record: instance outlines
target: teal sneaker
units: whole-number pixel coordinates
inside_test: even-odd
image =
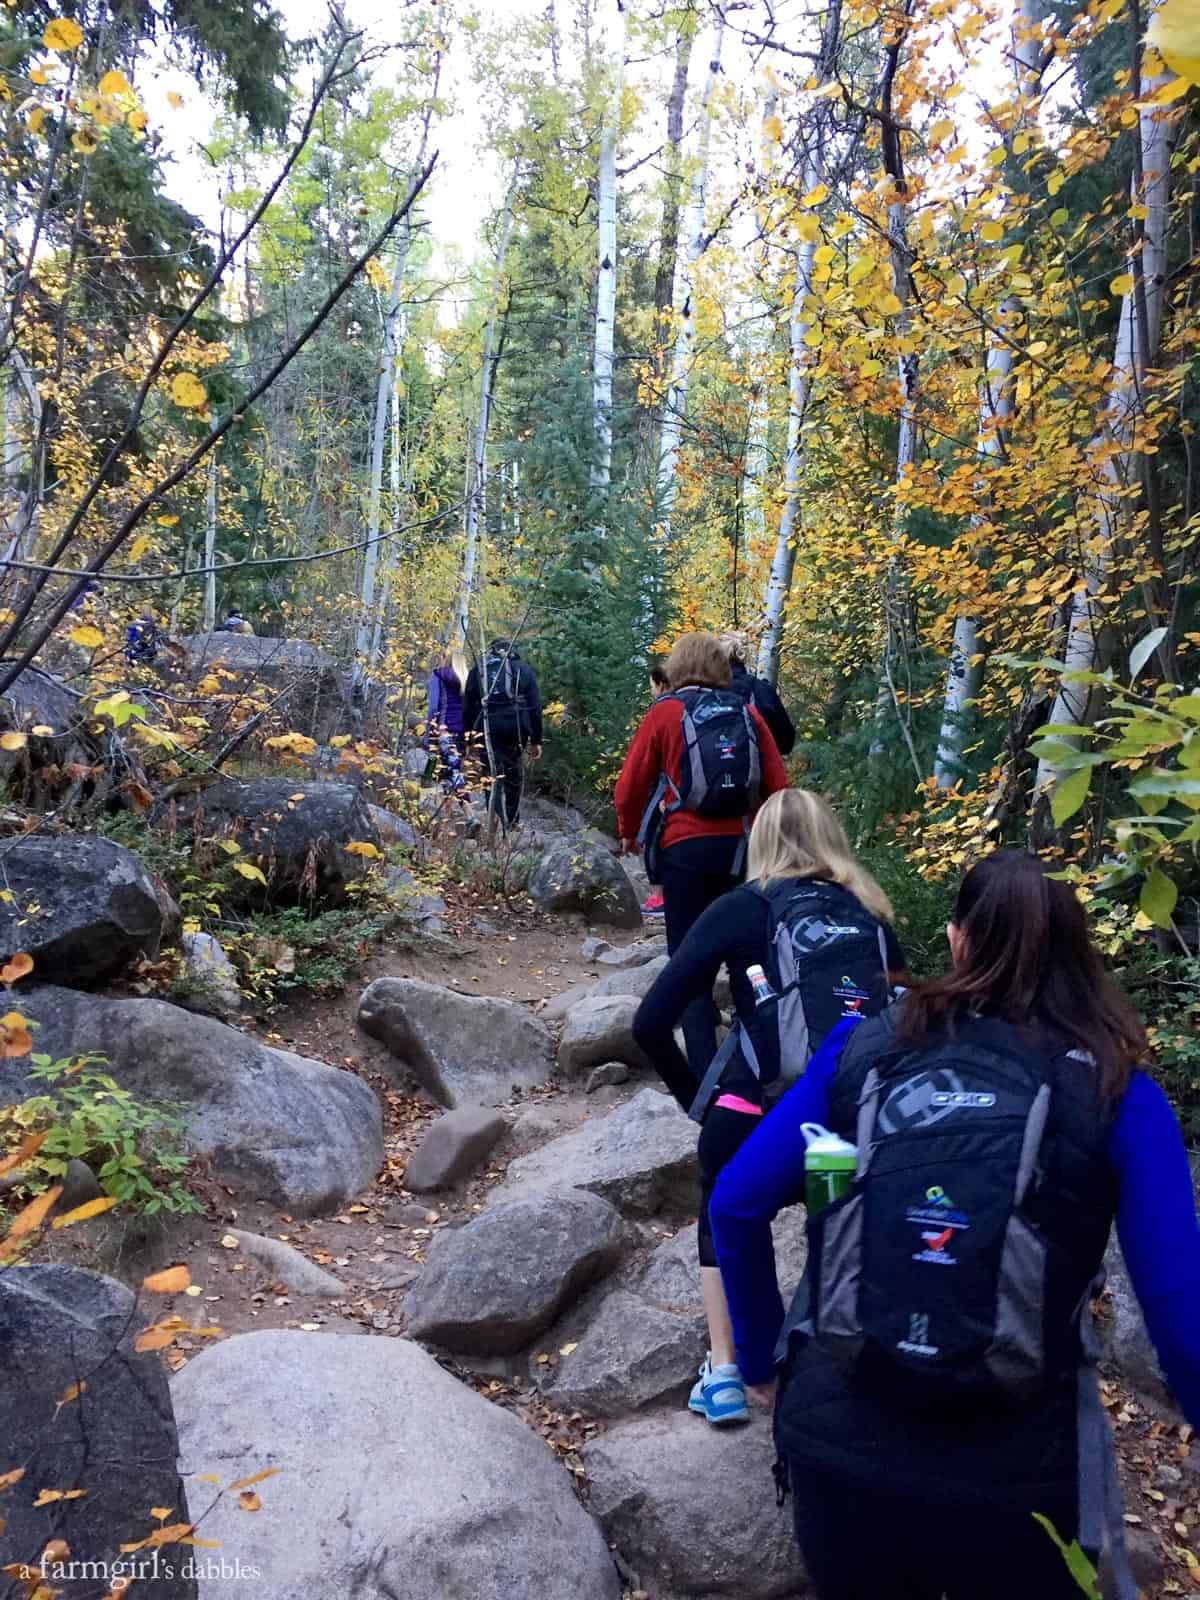
[[[712,1367],[711,1354],[707,1354],[699,1372],[698,1378],[689,1396],[688,1409],[704,1417],[712,1426],[721,1426],[750,1420],[750,1411],[747,1403],[744,1383],[736,1364],[724,1364]]]

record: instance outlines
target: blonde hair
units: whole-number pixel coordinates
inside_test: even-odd
[[[720,641],[731,661],[736,659],[744,663],[749,660],[750,644],[749,636],[745,632],[727,631],[718,636]]]
[[[693,632],[684,635],[676,642],[665,664],[666,674],[671,687],[681,689],[691,685],[728,689],[731,683],[731,672],[728,654],[717,636],[707,632]]]
[[[448,663],[457,678],[460,692],[464,691],[468,675],[468,668],[465,653],[461,645],[456,645],[449,650]]]
[[[748,844],[747,879],[765,887],[769,882],[790,878],[815,878],[842,885],[878,920],[890,923],[895,915],[890,900],[872,876],[854,857],[843,828],[827,802],[817,794],[801,789],[785,789],[770,796],[757,813]]]

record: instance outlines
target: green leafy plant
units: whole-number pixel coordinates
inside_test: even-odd
[[[1041,1513],[1034,1513],[1034,1519],[1042,1526],[1058,1548],[1074,1580],[1083,1594],[1090,1600],[1101,1600],[1097,1571],[1077,1541],[1065,1542],[1049,1519]]]
[[[30,1077],[48,1085],[47,1092],[0,1111],[0,1151],[16,1147],[31,1136],[45,1135],[23,1170],[22,1185],[36,1194],[62,1177],[70,1160],[79,1159],[93,1169],[105,1194],[136,1211],[150,1216],[158,1212],[189,1213],[203,1209],[185,1183],[191,1158],[182,1147],[185,1122],[171,1106],[140,1101],[105,1071],[106,1058],[96,1055],[52,1060],[47,1054],[33,1054]]]

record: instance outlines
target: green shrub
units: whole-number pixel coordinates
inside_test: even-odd
[[[139,1101],[105,1070],[106,1058],[92,1055],[55,1061],[45,1054],[33,1054],[30,1076],[49,1086],[47,1092],[0,1111],[0,1148],[15,1148],[27,1135],[45,1133],[45,1138],[24,1169],[26,1188],[39,1193],[64,1174],[70,1159],[80,1159],[95,1171],[103,1192],[135,1211],[149,1215],[162,1211],[185,1214],[203,1209],[187,1187],[186,1175],[192,1159],[182,1147],[185,1122],[172,1106]]]
[[[906,858],[898,842],[878,840],[858,852],[859,859],[878,881],[891,900],[896,914],[895,931],[907,957],[910,972],[916,977],[928,977],[944,972],[948,959],[945,928],[950,918],[958,886],[956,881],[937,883],[926,881]]]

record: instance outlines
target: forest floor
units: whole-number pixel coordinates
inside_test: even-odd
[[[536,1137],[516,1148],[506,1139],[494,1160],[466,1184],[433,1200],[409,1194],[403,1187],[403,1166],[438,1108],[421,1092],[398,1089],[384,1048],[360,1034],[354,1019],[360,994],[370,980],[384,976],[419,978],[467,993],[511,999],[537,1007],[547,999],[606,971],[581,959],[582,921],[539,913],[522,895],[504,903],[452,885],[448,890],[447,932],[413,948],[376,950],[357,979],[336,995],[299,994],[254,1028],[267,1043],[353,1070],[372,1084],[384,1102],[386,1166],[370,1190],[334,1216],[298,1219],[267,1205],[237,1205],[216,1185],[208,1186],[209,1213],[176,1221],[121,1274],[130,1278],[171,1262],[184,1261],[203,1298],[188,1305],[182,1297],[165,1307],[220,1329],[219,1337],[270,1327],[395,1337],[404,1334],[403,1296],[435,1234],[481,1208],[490,1189],[503,1180],[508,1160],[637,1091],[638,1083],[588,1096],[555,1084],[517,1096],[505,1112],[514,1119],[536,1107]],[[1200,1594],[1200,1446],[1170,1408],[1105,1378],[1104,1399],[1114,1424],[1126,1493],[1126,1523],[1135,1571],[1145,1600]],[[450,1368],[492,1400],[511,1409],[546,1438],[580,1482],[577,1445],[604,1425],[556,1412],[541,1399],[523,1371],[498,1360],[492,1377]],[[231,1226],[284,1240],[345,1283],[345,1295],[336,1301],[295,1295],[238,1246]],[[183,1336],[162,1357],[176,1371],[208,1342]],[[633,941],[657,930],[611,935],[613,944]]]

